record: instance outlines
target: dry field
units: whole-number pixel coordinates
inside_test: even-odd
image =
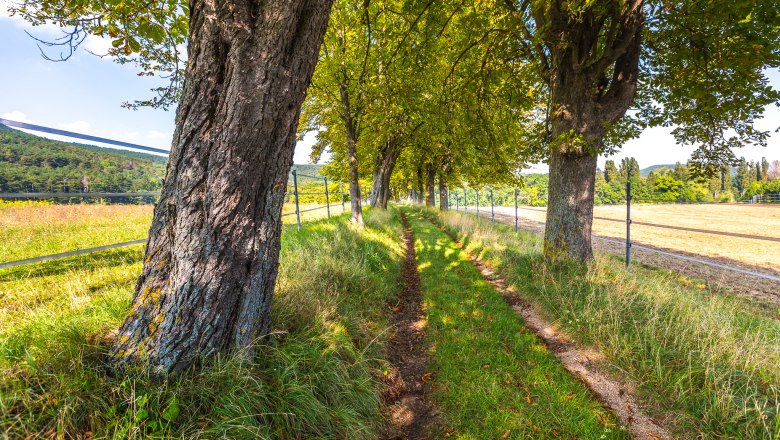
[[[635,224],[639,222],[713,231],[746,234],[780,239],[780,207],[747,205],[633,205],[632,210],[632,242],[639,244],[710,257],[720,260],[729,260],[774,272],[780,272],[780,242],[769,241],[689,231],[685,231]],[[594,235],[624,240],[626,232],[625,218],[627,209],[623,206],[595,206]],[[521,218],[544,224],[546,209],[522,207],[519,212]],[[514,208],[496,208],[497,212],[514,215]],[[620,221],[609,221],[603,219],[612,219]]]
[[[680,254],[742,269],[780,277],[780,242],[699,232],[656,227],[638,223],[647,223],[718,232],[742,234],[773,238],[780,238],[780,207],[747,205],[633,205],[632,210],[632,240],[634,244]],[[706,280],[709,285],[717,288],[724,287],[734,292],[757,300],[772,307],[780,307],[780,283],[766,279],[664,255],[634,246],[632,253],[632,260],[673,271],[696,278]],[[625,241],[625,206],[596,206],[594,216],[594,235],[621,241]],[[546,208],[523,207],[519,210],[521,227],[539,232],[543,232]],[[625,255],[625,246],[621,243],[594,240],[594,248],[600,251],[620,255]],[[510,216],[502,220],[513,224],[514,208],[496,207],[496,213]],[[479,210],[482,215],[490,215],[489,208]]]

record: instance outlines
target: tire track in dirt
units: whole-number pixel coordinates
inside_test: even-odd
[[[435,425],[437,412],[434,405],[427,397],[428,388],[426,382],[432,377],[427,371],[429,358],[425,342],[426,328],[426,315],[423,309],[419,274],[417,268],[413,233],[405,215],[402,211],[400,214],[404,229],[404,240],[406,254],[401,276],[403,287],[400,293],[391,318],[391,323],[396,330],[390,341],[388,351],[391,367],[386,377],[388,387],[385,391],[383,397],[388,406],[387,425],[384,434],[384,439],[424,439]]]
[[[444,232],[468,257],[471,262],[483,276],[503,297],[507,303],[523,320],[528,328],[532,329],[568,371],[588,387],[591,391],[627,428],[633,438],[653,440],[672,439],[670,433],[657,422],[645,414],[629,391],[630,386],[599,371],[595,365],[598,360],[603,359],[603,355],[593,350],[587,350],[574,343],[557,331],[554,325],[545,319],[502,278],[491,268],[466,251],[459,239],[446,228],[436,219],[424,216],[433,224]]]

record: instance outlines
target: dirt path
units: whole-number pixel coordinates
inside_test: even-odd
[[[604,405],[608,407],[627,428],[633,438],[642,439],[672,439],[671,435],[658,423],[644,414],[629,391],[630,386],[600,372],[594,364],[603,357],[600,353],[579,347],[557,331],[554,325],[547,321],[502,278],[496,275],[494,270],[463,249],[461,242],[435,219],[427,219],[447,234],[468,257],[472,263],[492,286],[500,293],[512,308],[539,337],[569,372],[585,384]]]
[[[426,319],[422,304],[422,296],[420,290],[420,279],[417,269],[413,233],[405,215],[401,212],[401,217],[404,228],[404,238],[406,254],[402,275],[403,289],[399,295],[398,302],[393,309],[391,323],[396,330],[389,344],[389,358],[391,368],[387,376],[388,387],[383,397],[388,406],[388,425],[384,434],[385,439],[425,439],[428,433],[435,423],[436,411],[434,406],[428,398],[426,382],[431,376],[427,374],[428,360],[427,348],[424,341],[425,337]]]

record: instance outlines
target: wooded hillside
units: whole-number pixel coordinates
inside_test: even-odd
[[[0,125],[0,192],[123,192],[158,191],[165,171],[166,157],[134,152],[104,148],[88,145],[68,143],[44,138],[29,134]]]

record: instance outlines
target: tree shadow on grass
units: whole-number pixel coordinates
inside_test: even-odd
[[[144,245],[139,244],[122,248],[96,252],[53,260],[28,264],[0,270],[0,282],[4,282],[27,278],[35,278],[58,275],[80,271],[90,271],[141,262],[143,258]]]

